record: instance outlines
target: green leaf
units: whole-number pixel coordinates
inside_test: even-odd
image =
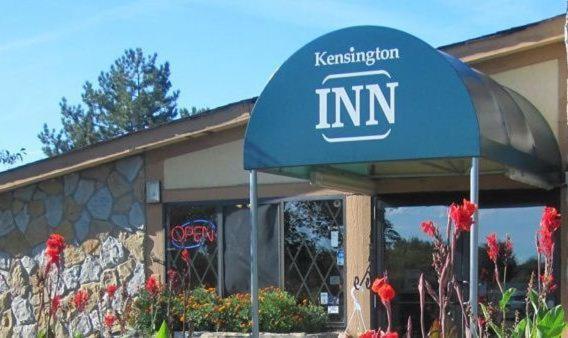
[[[498,326],[491,322],[489,325],[494,332],[496,336],[500,338],[504,337],[504,332]]]
[[[47,336],[46,332],[45,330],[41,330],[37,333],[36,338],[46,338]]]
[[[561,306],[559,305],[555,307],[546,311],[541,319],[537,322],[537,326],[540,331],[542,331],[543,335],[547,337],[560,337],[565,326],[564,317],[564,312]]]
[[[538,312],[539,308],[540,308],[539,303],[539,297],[536,291],[534,290],[530,290],[528,293],[529,298],[531,305],[532,305],[535,312]]]
[[[481,303],[479,303],[480,307],[482,311],[482,313],[485,319],[488,320],[490,319],[489,312],[485,304]]]
[[[169,338],[169,332],[166,321],[164,320],[161,325],[155,337],[156,338]]]
[[[500,301],[499,302],[499,309],[500,307],[501,311],[505,311],[506,307],[508,304],[511,298],[514,294],[516,291],[516,289],[514,288],[510,288],[504,292]]]
[[[522,337],[525,331],[527,324],[527,320],[528,319],[524,318],[513,328],[513,336],[516,337]]]
[[[84,338],[83,334],[81,333],[76,333],[72,336],[75,338]]]

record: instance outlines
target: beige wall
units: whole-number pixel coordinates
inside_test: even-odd
[[[221,187],[240,185],[248,184],[249,177],[247,171],[243,170],[243,139],[230,142],[174,157],[169,158],[164,161],[164,188],[169,189]],[[303,181],[283,176],[273,175],[260,173],[258,179],[259,184],[287,183]]]
[[[353,195],[346,198],[345,218],[347,223],[346,230],[346,274],[345,278],[346,310],[346,321],[350,317],[354,310],[354,303],[351,293],[355,277],[363,278],[370,262],[371,211],[372,213],[371,196]],[[361,306],[364,325],[362,324],[356,313],[348,324],[347,331],[354,336],[361,334],[366,326],[367,330],[370,326],[370,294],[368,289],[363,286],[357,291],[352,291]]]
[[[558,136],[559,128],[559,88],[557,79],[559,75],[559,61],[555,59],[550,61],[541,62],[493,74],[490,76],[495,80],[501,84],[516,91],[531,101],[544,116],[548,122],[556,136]]]

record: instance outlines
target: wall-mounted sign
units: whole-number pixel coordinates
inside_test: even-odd
[[[180,225],[171,226],[170,237],[171,245],[178,249],[192,249],[201,247],[216,241],[216,233],[217,229],[215,224],[213,222],[206,220],[192,220]]]

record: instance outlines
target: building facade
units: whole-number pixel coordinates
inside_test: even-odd
[[[125,286],[132,294],[143,284],[147,275],[157,274],[165,281],[167,268],[176,265],[179,251],[189,245],[192,250],[192,285],[214,286],[221,295],[249,291],[249,269],[250,221],[248,201],[248,174],[243,168],[243,138],[255,99],[249,99],[212,110],[191,118],[183,119],[0,173],[0,303],[2,336],[9,334],[26,336],[36,328],[38,299],[33,277],[43,259],[44,243],[50,233],[61,233],[71,245],[67,248],[61,292],[66,297],[80,288],[92,288],[110,280]],[[380,178],[376,195],[314,185],[308,181],[269,174],[259,174],[259,268],[260,286],[279,286],[297,296],[325,306],[331,327],[356,332],[381,319],[376,301],[367,289],[369,281],[377,271],[387,270],[399,294],[394,304],[395,324],[404,327],[407,316],[416,313],[418,304],[416,285],[419,274],[430,269],[430,250],[418,230],[420,220],[431,219],[443,221],[446,206],[468,195],[467,162],[454,161],[455,176],[425,178],[393,176]],[[543,115],[557,139],[565,166],[568,154],[567,93],[567,65],[563,34],[564,16],[439,48],[529,99]],[[480,238],[494,231],[502,238],[508,232],[514,239],[518,252],[510,281],[521,285],[534,264],[532,244],[542,205],[553,205],[567,213],[565,186],[546,189],[486,172],[480,179]],[[553,300],[568,307],[568,273],[567,232],[565,225],[557,239],[556,258],[559,287]],[[480,296],[491,297],[495,291],[480,258]],[[463,245],[458,278],[467,281],[467,248]],[[350,318],[358,302],[361,306],[363,322]],[[95,325],[94,319],[83,324],[91,327]]]

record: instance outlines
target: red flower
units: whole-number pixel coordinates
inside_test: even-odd
[[[377,293],[383,303],[390,303],[390,301],[394,298],[396,294],[394,289],[390,284],[386,283],[380,287]]]
[[[51,234],[46,242],[46,248],[45,255],[48,259],[46,266],[46,271],[49,271],[50,267],[54,265],[59,268],[62,259],[61,255],[65,247],[65,239],[61,235],[57,234]]]
[[[159,283],[154,275],[153,275],[148,278],[148,279],[145,286],[146,291],[153,295],[156,295],[159,291],[160,287]]]
[[[189,264],[190,260],[190,253],[188,249],[183,249],[180,255],[183,261],[187,264]]]
[[[541,228],[545,229],[549,232],[552,233],[556,231],[560,226],[560,215],[555,207],[545,207],[543,211],[543,213],[540,224]]]
[[[175,284],[178,280],[179,275],[177,271],[175,269],[171,268],[169,270],[168,268],[167,274],[168,278],[168,282],[171,284]]]
[[[423,232],[430,237],[434,237],[437,232],[437,229],[432,221],[426,221],[421,223],[421,227]]]
[[[117,285],[111,284],[106,287],[106,292],[108,295],[108,297],[112,299],[113,298],[115,293],[118,288]]]
[[[464,199],[462,205],[452,204],[449,209],[449,215],[453,222],[456,228],[456,232],[463,231],[469,232],[473,223],[472,215],[477,211],[477,205],[465,199]]]
[[[384,334],[382,331],[380,337],[383,338],[397,338],[399,337],[398,333],[394,332],[385,332]]]
[[[487,253],[489,257],[489,259],[495,263],[497,263],[497,261],[499,254],[499,247],[496,235],[497,234],[493,233],[488,236],[487,237]]]
[[[78,312],[82,312],[84,310],[87,303],[89,299],[89,295],[87,291],[85,290],[79,290],[74,296],[72,300],[72,301]]]
[[[541,228],[539,231],[538,244],[538,251],[542,254],[548,258],[552,257],[554,249],[554,241],[552,237],[552,233],[550,232],[545,228]]]
[[[51,300],[50,310],[50,312],[49,310],[51,316],[55,315],[61,305],[61,296],[57,295]]]
[[[509,235],[507,233],[506,237],[505,246],[503,255],[505,259],[509,259],[512,255],[513,249],[513,244],[511,239]]]
[[[110,313],[106,313],[104,317],[104,323],[106,327],[110,329],[114,324],[116,320],[116,316]]]
[[[373,283],[371,287],[372,291],[377,294],[379,293],[379,289],[386,283],[386,278],[384,277],[382,278],[376,278]]]
[[[378,337],[378,333],[374,330],[369,330],[364,333],[360,335],[359,334],[359,338],[374,338]]]

